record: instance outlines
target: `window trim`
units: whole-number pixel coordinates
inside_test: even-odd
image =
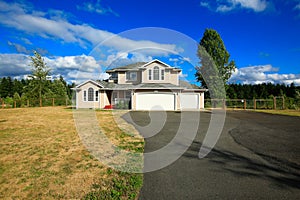
[[[127,71],[125,75],[126,77],[126,81],[137,81],[137,72],[135,71]],[[135,74],[135,79],[130,79],[132,78],[131,75],[131,74]],[[128,78],[129,76],[129,80]]]
[[[83,101],[86,102],[87,100],[87,91],[85,89],[83,92]]]
[[[160,76],[161,74],[160,78],[162,78],[159,80],[165,80],[165,70],[163,69],[161,69],[161,73]]]
[[[99,90],[92,87],[87,88],[89,89],[83,90],[83,102],[99,102],[100,100],[100,92]],[[92,98],[93,97],[91,101],[89,98],[89,90],[91,89],[93,90],[93,94]]]
[[[87,91],[87,101],[92,102],[90,101],[95,101],[94,97],[95,98],[94,92],[95,94],[94,89],[95,88],[89,87]]]
[[[148,72],[148,80],[152,80],[152,69],[149,69]]]
[[[99,91],[97,90],[95,90],[95,97],[94,101],[97,102],[99,101]]]
[[[153,80],[158,81],[156,80],[160,80],[160,68],[157,66],[156,65],[153,69]]]

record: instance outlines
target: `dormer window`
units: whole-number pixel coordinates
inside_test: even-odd
[[[153,70],[153,79],[155,80],[159,80],[159,67],[155,66]]]
[[[137,72],[126,72],[126,80],[129,81],[136,81],[137,79]]]

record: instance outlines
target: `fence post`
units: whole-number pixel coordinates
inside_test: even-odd
[[[55,105],[55,101],[53,97],[52,99],[52,105],[54,108]]]
[[[42,99],[40,97],[39,101],[40,103],[40,107],[42,107]]]
[[[222,104],[223,109],[226,109],[226,100],[224,99],[222,99],[222,102],[223,106]]]
[[[256,99],[254,99],[254,111],[256,108]]]
[[[68,105],[68,99],[66,97],[65,101],[67,107]]]
[[[2,100],[2,108],[4,108],[4,100]]]
[[[27,101],[27,107],[29,107],[30,106],[29,101],[28,99]]]
[[[247,105],[246,100],[245,98],[244,100],[244,109],[246,110]]]
[[[16,108],[16,101],[14,101],[14,108]]]
[[[283,101],[282,106],[283,111],[285,108],[285,99],[283,95],[282,98],[282,103]]]
[[[273,97],[273,108],[275,111],[277,107],[276,102],[276,97]]]

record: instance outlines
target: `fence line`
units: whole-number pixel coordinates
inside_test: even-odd
[[[287,109],[285,108],[292,109],[299,109],[300,107],[300,99],[288,98],[286,98],[282,96],[275,96],[275,97],[268,99],[255,99],[257,98],[249,99],[205,99],[205,107],[208,108],[231,108],[236,109],[234,108],[243,109]]]
[[[30,107],[35,107],[54,106],[67,106],[71,105],[71,101],[67,98],[44,98],[40,99],[35,99],[17,100],[10,100],[0,99],[0,108],[4,109],[5,108],[11,108]]]

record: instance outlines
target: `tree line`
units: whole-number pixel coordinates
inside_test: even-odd
[[[300,88],[293,83],[289,85],[266,83],[253,85],[247,84],[228,84],[228,81],[236,68],[234,60],[230,60],[230,56],[221,37],[217,31],[212,29],[206,29],[198,45],[197,55],[200,61],[198,66],[196,68],[195,78],[200,82],[203,87],[209,88],[209,92],[205,94],[206,99],[252,99],[269,99],[280,96],[284,97],[288,108],[300,108]]]
[[[300,97],[300,86],[295,86],[294,82],[289,85],[281,84],[263,83],[261,84],[252,85],[248,84],[230,84],[226,85],[226,98],[231,99],[254,99],[252,98],[259,99],[269,99],[277,96],[281,96],[291,98],[299,99]]]
[[[32,74],[30,74],[28,79],[24,79],[18,80],[11,77],[4,77],[0,78],[0,100],[4,101],[7,104],[11,104],[15,101],[20,102],[24,102],[27,100],[37,100],[53,98],[55,99],[59,99],[64,102],[67,100],[71,99],[72,91],[71,93],[71,88],[74,87],[74,84],[68,85],[61,75],[59,79],[53,80],[48,80],[51,70],[46,64],[40,54],[34,51],[34,56],[30,57],[31,59],[31,68]]]
[[[7,76],[9,77],[4,77],[0,78],[0,97],[1,99],[10,98],[20,99],[21,97],[25,99],[38,99],[39,95],[35,92],[34,91],[33,84],[34,86],[34,80],[28,79],[20,79],[22,80],[11,78],[13,77]],[[66,98],[71,99],[72,92],[70,88],[74,87],[74,84],[67,84],[63,77],[61,75],[60,78],[55,80],[47,80],[45,81],[45,85],[46,91],[42,94],[41,98]]]

